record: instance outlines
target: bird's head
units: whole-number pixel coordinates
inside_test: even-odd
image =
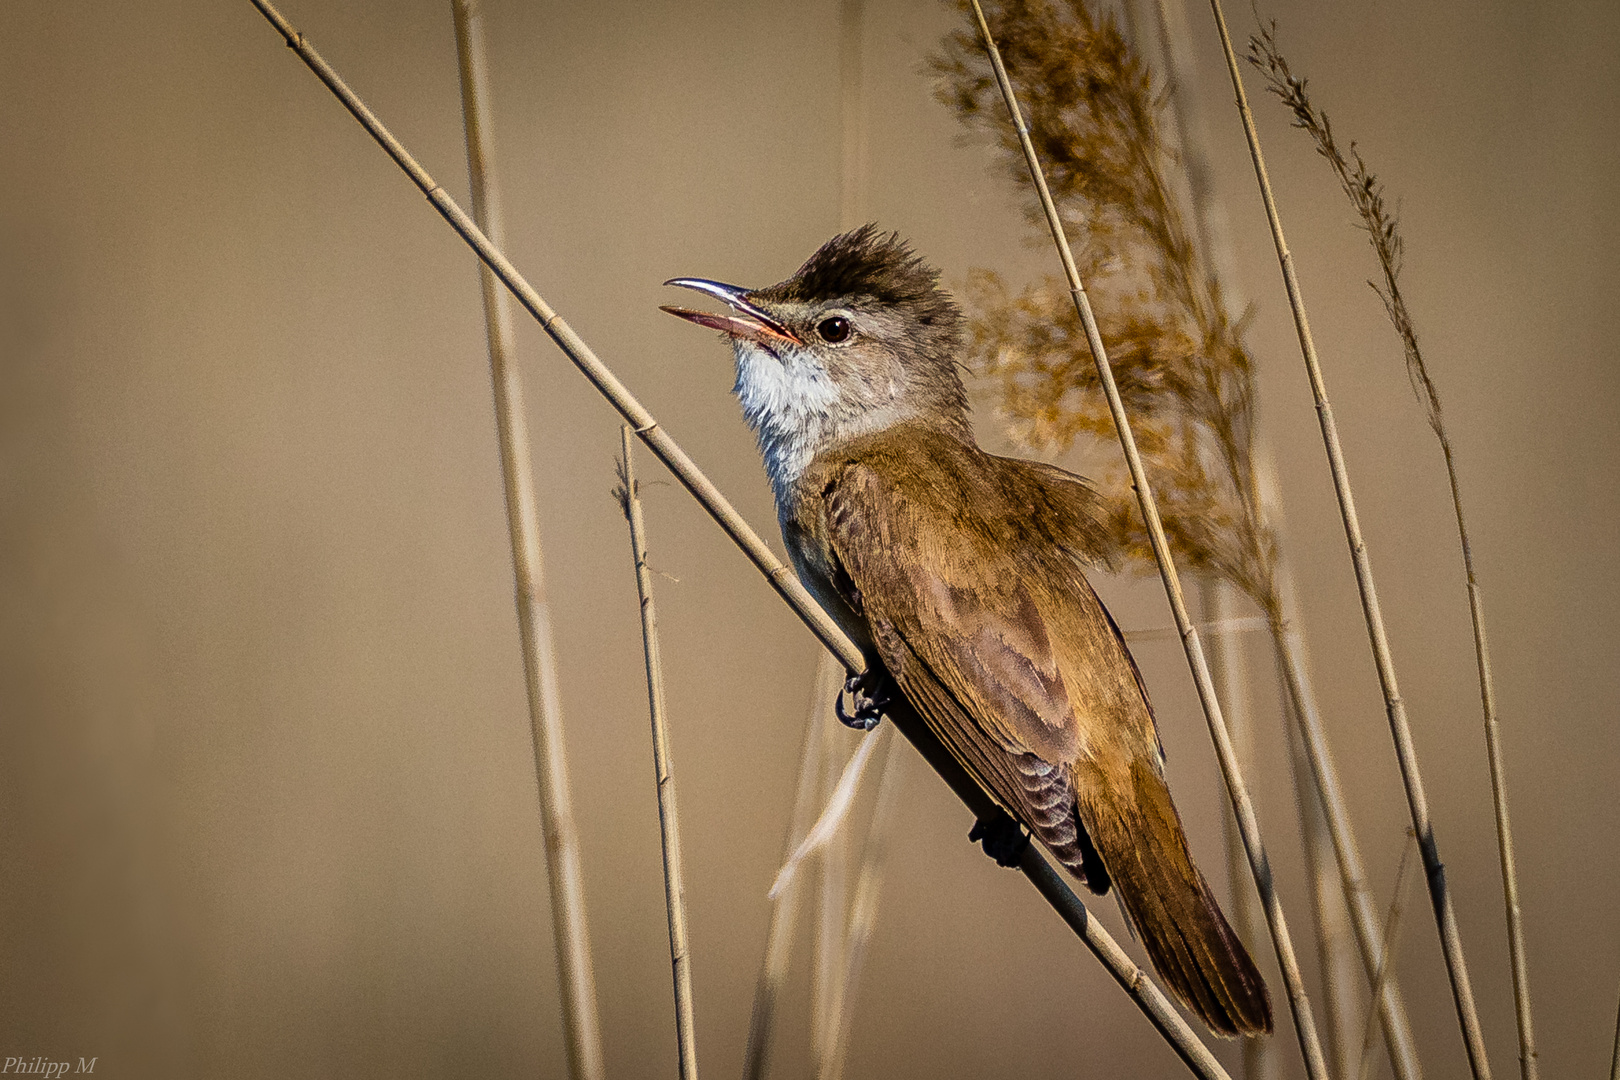
[[[735,352],[737,374],[734,392],[759,440],[779,502],[814,455],[842,442],[902,423],[924,424],[971,441],[966,399],[956,360],[962,345],[962,313],[938,284],[939,275],[896,235],[867,225],[829,240],[791,278],[770,287],[750,289],[697,278],[677,278],[665,283],[707,293],[733,309],[722,315],[667,305],[662,310],[726,334]]]

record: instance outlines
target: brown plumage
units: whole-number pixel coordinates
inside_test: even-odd
[[[766,453],[788,551],[800,576],[967,769],[1074,874],[1100,894],[1112,883],[1154,966],[1178,998],[1222,1035],[1268,1033],[1273,1023],[1266,987],[1194,865],[1167,787],[1151,706],[1124,639],[1082,573],[1102,552],[1097,498],[1082,480],[1051,466],[986,454],[972,441],[954,358],[960,345],[959,316],[930,270],[896,239],[868,228],[830,241],[793,279],[756,293],[683,279],[730,302],[748,319],[674,312],[726,331],[737,348],[739,397]]]

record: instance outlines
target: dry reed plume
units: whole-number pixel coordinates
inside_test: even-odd
[[[1420,1076],[1398,988],[1386,972],[1377,918],[1303,661],[1302,646],[1279,574],[1276,540],[1262,512],[1254,455],[1252,358],[1244,341],[1245,319],[1233,319],[1208,255],[1193,244],[1165,168],[1177,161],[1160,139],[1157,119],[1163,103],[1148,71],[1109,16],[1099,16],[1083,1],[1010,3],[997,8],[997,27],[1029,108],[1029,138],[1047,162],[1052,200],[1078,248],[1074,260],[1100,302],[1099,330],[1116,361],[1115,374],[1163,500],[1165,529],[1195,572],[1239,588],[1266,614],[1327,826],[1368,983],[1382,983],[1376,998],[1397,1077]],[[981,371],[997,382],[1014,437],[1035,448],[1060,451],[1080,442],[1099,443],[1113,432],[1113,417],[1103,402],[1077,311],[1054,276],[1014,294],[997,274],[975,270],[971,282],[973,348]],[[994,81],[967,31],[958,31],[931,64],[943,81],[938,95],[966,124],[991,131],[1002,145],[1004,166],[1021,188],[1034,186],[1023,165],[1019,135],[993,112]],[[1110,476],[1113,536],[1126,557],[1144,571],[1157,565],[1126,477]]]
[[[1128,413],[1060,214],[991,27],[978,0],[968,0],[970,8],[1036,194],[1064,270],[1066,283],[1128,468],[1145,529],[1189,667],[1268,926],[1307,1075],[1314,1080],[1327,1077],[1326,1064],[1286,918],[1277,895],[1254,808],[1238,764],[1197,628],[1191,620],[1174,560]],[[971,68],[970,34],[960,33],[947,39],[947,56],[935,61],[942,70],[950,70],[952,46],[961,68]],[[1099,26],[1080,0],[1073,0],[1072,13],[1085,30]],[[1100,38],[1111,47],[1122,42],[1111,19],[1100,22],[1113,33]],[[1107,53],[1118,56],[1119,48],[1109,48]]]
[[[1398,764],[1419,849],[1471,1072],[1476,1080],[1489,1080],[1490,1069],[1454,908],[1438,850],[1405,706],[1399,687],[1366,544],[1360,526],[1343,451],[1292,256],[1286,240],[1242,76],[1220,0],[1210,1],[1289,303],[1338,502]]]
[[[1275,21],[1250,38],[1248,61],[1265,75],[1268,89],[1292,112],[1294,126],[1307,133],[1358,213],[1381,270],[1382,283],[1370,281],[1402,343],[1409,379],[1441,448],[1447,471],[1469,598],[1501,868],[1523,1080],[1535,1080],[1538,1072],[1528,981],[1528,973],[1494,687],[1483,608],[1451,440],[1446,429],[1439,391],[1428,371],[1418,343],[1415,327],[1398,284],[1404,250],[1396,216],[1387,208],[1383,185],[1367,166],[1353,141],[1347,156],[1337,145],[1328,116],[1310,103],[1305,79],[1294,76],[1277,46]]]
[[[1140,447],[1152,467],[1167,532],[1190,569],[1234,583],[1261,604],[1272,592],[1273,536],[1261,518],[1252,462],[1252,360],[1213,277],[1197,273],[1194,247],[1164,171],[1165,154],[1157,131],[1159,104],[1148,70],[1126,43],[1112,17],[1098,17],[1084,2],[1003,4],[996,12],[995,30],[1029,117],[1030,131],[1088,291],[1097,299],[1097,321]],[[971,346],[983,374],[996,381],[1015,438],[1032,447],[1056,452],[1084,439],[1113,440],[1114,429],[1066,283],[1052,274],[1015,294],[995,271],[974,270],[969,282]],[[1030,186],[1016,134],[995,109],[996,85],[967,31],[957,31],[931,64],[943,81],[939,96],[964,122],[996,134],[1008,174],[1026,191]],[[1125,554],[1143,567],[1154,566],[1151,548],[1129,485],[1117,476],[1108,485],[1114,534]],[[1040,207],[1031,207],[1031,224],[1040,222]]]

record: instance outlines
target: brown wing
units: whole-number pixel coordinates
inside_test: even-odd
[[[1003,484],[1012,490],[1019,503],[1027,508],[1033,505],[1041,529],[1074,557],[1091,566],[1104,570],[1113,568],[1109,553],[1114,545],[1110,537],[1104,500],[1089,480],[1047,463],[985,454],[1004,477]]]
[[[828,546],[876,649],[906,696],[945,745],[1075,873],[1097,885],[1097,853],[1156,967],[1177,996],[1222,1035],[1270,1031],[1270,999],[1263,982],[1193,863],[1180,822],[1165,786],[1153,718],[1137,670],[1114,624],[1064,546],[1035,526],[1020,527],[1017,512],[995,518],[994,505],[948,467],[894,484],[882,460],[846,462],[824,487]],[[1097,847],[1088,861],[1088,830]]]
[[[1073,560],[1052,549],[1043,558],[996,541],[1005,539],[950,515],[936,499],[903,497],[873,468],[855,462],[844,467],[825,489],[828,540],[882,660],[941,741],[1070,868],[1099,892],[1109,883],[1076,818],[1071,765],[1087,754],[1088,737],[1070,692],[1071,666],[1106,667],[1091,649],[1065,649],[1062,665],[1042,610],[1054,602],[1046,593],[1053,579],[1091,595]],[[1095,601],[1097,634],[1113,634]],[[1047,564],[1037,569],[1025,564],[1030,558]]]

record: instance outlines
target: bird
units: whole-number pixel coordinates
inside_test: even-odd
[[[1164,777],[1164,757],[1146,687],[1118,627],[1083,572],[1107,565],[1101,497],[1087,481],[1051,464],[990,454],[975,442],[962,372],[965,318],[933,268],[898,235],[869,224],[827,240],[789,279],[755,290],[701,278],[673,278],[664,284],[699,291],[727,305],[723,314],[672,305],[661,310],[721,333],[734,350],[736,399],[758,442],[790,562],[803,584],[860,648],[868,667],[847,684],[854,710],[844,720],[869,729],[897,691],[1005,812],[1015,848],[1033,835],[1077,879],[1100,896],[1112,887],[1132,929],[1173,995],[1221,1037],[1269,1034],[1274,1021],[1267,986],[1195,864]],[[1008,865],[1008,838],[982,821],[970,835]]]

